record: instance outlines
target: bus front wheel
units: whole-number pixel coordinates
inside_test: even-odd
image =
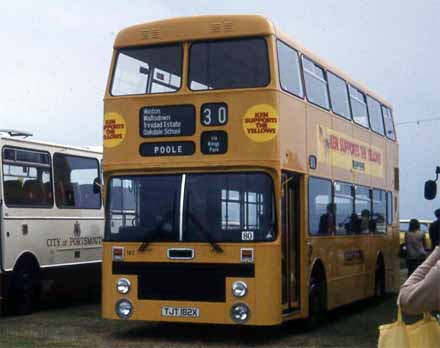
[[[384,296],[386,291],[385,280],[385,269],[383,263],[383,262],[380,258],[376,265],[375,276],[375,278],[374,297],[378,299]]]
[[[38,298],[40,281],[39,280],[39,268],[33,263],[24,261],[16,265],[13,272],[11,295],[12,297],[12,304],[13,310],[16,314],[23,315],[28,314],[32,311],[34,304]]]
[[[325,284],[322,279],[312,279],[309,288],[309,305],[308,328],[313,329],[317,327],[325,321],[327,312],[326,305],[326,295]]]

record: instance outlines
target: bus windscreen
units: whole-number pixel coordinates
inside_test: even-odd
[[[212,173],[202,174],[113,177],[111,180],[107,208],[106,239],[114,241],[171,242],[238,242],[269,241],[275,239],[275,213],[272,180],[268,175],[261,173]]]

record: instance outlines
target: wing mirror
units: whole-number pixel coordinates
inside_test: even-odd
[[[436,197],[437,191],[437,186],[436,181],[432,180],[429,180],[425,182],[424,195],[426,200],[432,200]]]
[[[101,192],[102,185],[99,177],[96,177],[93,182],[93,192],[96,194],[100,194]]]
[[[436,197],[437,193],[437,185],[436,183],[438,179],[440,172],[440,166],[437,166],[436,169],[436,179],[434,180],[429,180],[425,182],[424,195],[426,200],[432,200]]]

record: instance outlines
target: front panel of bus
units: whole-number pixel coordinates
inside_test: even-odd
[[[281,300],[280,187],[277,99],[273,50],[274,41],[269,35],[135,47],[116,48],[105,103],[104,136],[104,170],[106,193],[106,227],[103,261],[103,317],[113,319],[259,325],[279,324],[282,320]]]

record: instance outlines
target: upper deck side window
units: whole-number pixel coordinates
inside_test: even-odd
[[[115,96],[151,94],[176,92],[181,86],[183,51],[182,45],[178,44],[174,45],[141,47],[139,48],[123,48],[118,51],[116,61],[111,88],[111,94]]]
[[[335,113],[347,119],[351,119],[348,92],[347,85],[345,81],[336,75],[330,72],[327,73],[328,78],[329,88],[332,110]]]
[[[34,150],[5,147],[3,150],[3,189],[5,202],[7,206],[29,208],[50,208],[53,204],[53,195],[51,171],[51,163],[50,154],[46,152]]]
[[[295,95],[301,98],[304,97],[299,60],[299,56],[297,51],[284,43],[278,40],[277,45],[279,72],[280,84],[282,89],[287,92]]]
[[[383,118],[385,129],[385,133],[387,137],[388,138],[392,140],[396,140],[396,136],[395,131],[393,119],[391,111],[388,107],[384,106],[382,106],[382,110]]]
[[[327,84],[327,80],[326,75],[324,69],[319,66],[315,63],[306,57],[302,55],[302,60],[304,75],[305,86],[307,99],[312,103],[329,110],[329,98]]]
[[[270,80],[268,53],[266,41],[264,38],[244,38],[238,39],[196,42],[191,45],[189,52],[189,76],[188,85],[190,89],[196,91],[221,89],[250,88],[263,87],[269,84]]]
[[[384,126],[382,116],[380,103],[376,100],[373,98],[369,96],[367,96],[367,101],[369,117],[370,119],[371,129],[375,132],[381,135],[384,135]]]
[[[349,90],[351,107],[353,120],[357,123],[365,127],[369,128],[369,123],[367,109],[366,99],[365,94],[356,88],[349,84]]]

